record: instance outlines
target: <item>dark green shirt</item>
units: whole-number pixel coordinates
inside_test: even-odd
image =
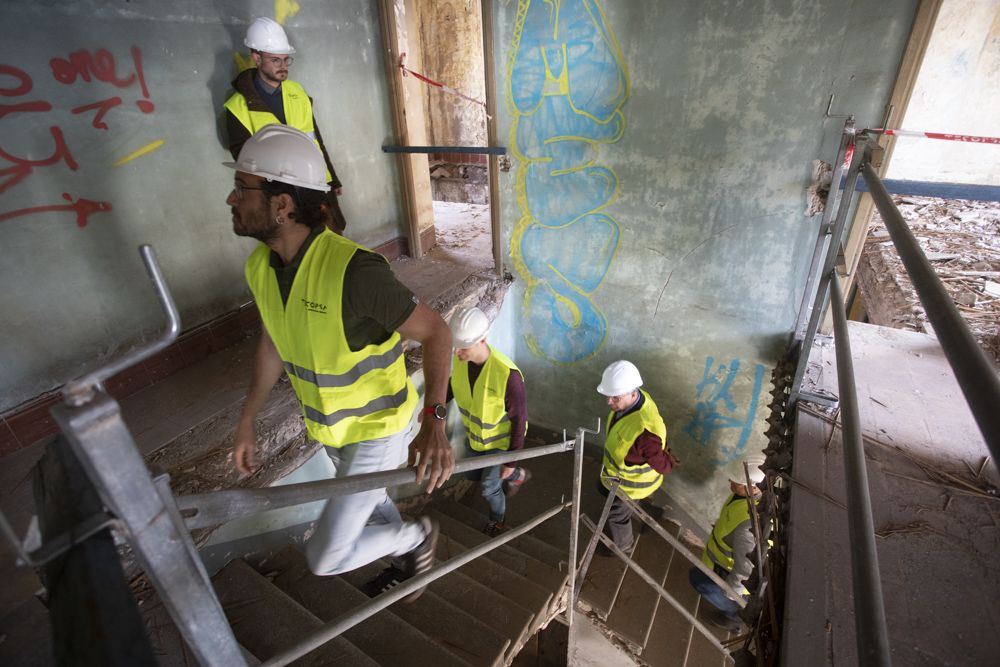
[[[342,306],[342,320],[347,341],[352,351],[357,351],[370,344],[379,344],[387,340],[406,320],[416,307],[418,301],[411,291],[397,280],[384,257],[371,251],[360,250],[350,259],[345,273]],[[274,269],[283,303],[287,303],[297,271],[306,252],[323,228],[319,227],[311,232],[289,264],[285,265],[278,254],[272,250],[270,256],[270,266]]]

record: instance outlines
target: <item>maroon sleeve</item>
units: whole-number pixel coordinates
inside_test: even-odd
[[[526,391],[523,379],[519,372],[512,370],[508,377],[505,395],[505,408],[511,423],[511,437],[509,451],[519,450],[524,447],[525,427],[527,416]],[[512,468],[516,467],[517,463],[507,463],[505,467]]]
[[[636,439],[625,458],[625,463],[629,465],[639,465],[648,464],[659,473],[664,474],[671,472],[673,463],[668,453],[670,447],[664,447],[661,438],[645,429]]]

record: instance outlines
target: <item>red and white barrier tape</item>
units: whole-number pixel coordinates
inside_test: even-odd
[[[400,54],[400,61],[399,66],[402,71],[404,76],[410,75],[427,84],[441,89],[447,93],[455,95],[465,100],[479,105],[486,109],[486,103],[466,95],[461,92],[442,83],[431,79],[421,74],[410,69],[405,66],[406,53]],[[488,113],[487,118],[491,118]]]
[[[916,137],[981,144],[996,144],[1000,145],[1000,137],[989,137],[955,134],[916,131],[900,129],[892,129],[876,128],[871,131],[878,132],[887,135]]]

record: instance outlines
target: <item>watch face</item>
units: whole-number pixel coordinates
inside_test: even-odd
[[[439,420],[445,420],[447,413],[445,406],[441,404],[435,404],[433,408],[435,418]]]

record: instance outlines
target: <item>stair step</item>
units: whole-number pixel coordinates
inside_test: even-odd
[[[687,667],[724,667],[731,662],[730,658],[714,645],[699,631],[692,629],[692,636],[688,650]],[[728,636],[728,632],[707,624],[711,631],[721,640],[725,640]],[[700,612],[698,619],[704,621]],[[706,606],[704,602],[699,606]]]
[[[464,565],[459,571],[489,588],[510,599],[536,616],[545,611],[552,600],[552,594],[523,577],[485,556]],[[442,532],[439,537],[437,557],[443,561],[468,551],[467,547],[449,536],[446,532]]]
[[[694,635],[700,634],[680,612],[662,598],[658,603],[651,626],[647,643],[641,654],[644,660],[655,667],[682,667],[685,663],[689,643]],[[693,614],[699,606],[700,597],[688,582],[688,571],[694,566],[677,552],[670,563],[664,587],[681,605],[684,609]],[[696,666],[698,662],[688,662],[689,665]]]
[[[539,539],[532,534],[526,534],[508,543],[513,547],[559,571],[566,571],[568,554],[565,549],[559,549]],[[434,504],[440,511],[468,526],[479,530],[487,523],[488,517],[460,502],[448,501],[440,501]],[[545,523],[556,521],[555,516]],[[568,523],[566,529],[568,535]]]
[[[492,628],[475,614],[470,613],[441,596],[430,586],[416,601],[395,603],[391,608],[392,612],[471,665],[486,667],[492,667],[503,663],[512,642],[499,631]],[[388,562],[380,561],[370,566],[340,575],[346,582],[359,589],[388,566]]]
[[[649,628],[654,616],[660,596],[649,584],[636,573],[629,569],[624,578],[613,608],[606,621],[608,628],[639,649],[645,645]],[[639,535],[633,557],[634,562],[662,586],[672,559],[676,556],[674,548],[650,529]]]
[[[544,590],[554,593],[560,592],[568,577],[567,573],[561,572],[542,562],[507,544],[499,547],[489,553],[487,557],[537,585]],[[433,508],[428,508],[428,513],[438,519],[442,531],[468,548],[478,546],[491,540],[485,534]]]
[[[418,667],[430,663],[457,667],[469,664],[442,647],[439,643],[399,617],[394,605],[344,632],[343,636],[383,666]],[[329,621],[348,613],[369,601],[369,597],[339,576],[318,577],[312,574],[303,555],[294,547],[288,547],[267,561],[262,568],[269,573],[277,571],[272,583],[322,620]]]
[[[428,585],[428,592],[436,594],[454,604],[511,640],[505,657],[507,662],[530,636],[534,629],[535,614],[500,593],[459,571],[454,571]],[[356,570],[357,581],[369,581],[390,564],[387,560],[380,560]],[[435,565],[442,561],[435,559]]]
[[[579,598],[590,607],[602,620],[606,619],[611,611],[626,572],[628,568],[623,561],[616,557],[603,557],[595,553],[591,561],[586,578],[580,590]],[[584,553],[592,534],[588,528],[581,523],[579,552]]]
[[[240,644],[256,657],[265,660],[320,628],[322,621],[272,584],[241,559],[232,561],[212,578],[214,587],[235,635]],[[298,666],[309,667],[335,664],[356,665],[363,667],[375,667],[379,664],[344,637],[337,637],[294,663]]]

